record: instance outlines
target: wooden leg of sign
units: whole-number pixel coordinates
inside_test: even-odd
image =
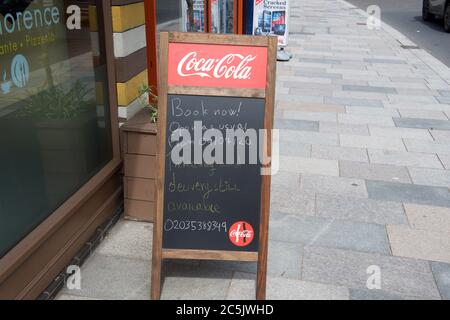
[[[262,214],[261,214],[259,243],[258,260],[257,270],[256,293],[256,300],[265,300],[266,296],[266,287],[267,267],[268,245],[268,235],[269,213],[270,203],[268,199],[270,199],[270,188],[266,186],[270,186],[270,175],[262,175],[263,182],[261,207]],[[269,182],[267,185],[267,181]]]
[[[152,258],[151,281],[151,291],[150,295],[152,300],[159,300],[161,292],[161,279],[162,257],[162,235],[160,227],[159,229],[159,224],[156,220],[154,224],[153,239]]]
[[[267,262],[267,251],[262,249],[259,253],[259,257],[257,270],[256,289],[256,300],[265,300],[266,298],[266,284]],[[262,251],[266,251],[265,256],[266,257],[262,257]]]
[[[155,254],[153,254],[152,261],[151,282],[151,293],[150,295],[152,300],[158,300],[160,299],[161,287],[161,271],[162,261],[161,256],[160,254],[158,259]]]

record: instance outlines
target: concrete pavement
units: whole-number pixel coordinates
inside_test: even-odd
[[[273,177],[270,227],[269,268],[267,295],[269,299],[450,299],[450,69],[422,50],[403,49],[400,44],[410,41],[388,26],[380,30],[369,30],[365,24],[366,18],[354,7],[338,0],[292,1],[289,50],[295,55],[289,63],[278,63],[277,86],[276,127],[280,129],[281,172]],[[122,220],[82,267],[82,290],[63,290],[58,299],[149,299],[152,224]],[[253,299],[256,265],[245,263],[185,261],[165,263],[164,268],[165,278],[162,294],[163,299]]]

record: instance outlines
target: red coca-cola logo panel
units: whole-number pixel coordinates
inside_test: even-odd
[[[168,72],[168,85],[191,86],[224,87],[229,88],[243,88],[264,89],[266,85],[267,47],[260,47],[221,45],[193,44],[176,43],[169,43],[169,49]]]

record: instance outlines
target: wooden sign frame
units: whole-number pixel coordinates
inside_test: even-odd
[[[272,133],[274,113],[276,67],[277,37],[230,35],[224,35],[197,33],[162,32],[160,35],[159,84],[158,111],[158,141],[157,164],[158,168],[157,185],[157,210],[154,224],[151,281],[151,299],[160,299],[161,283],[161,271],[163,259],[191,259],[257,262],[256,293],[256,299],[261,300],[265,299],[266,291],[267,258],[268,250],[268,231],[270,204],[270,191],[271,175],[261,175],[261,198],[259,236],[259,248],[257,252],[209,250],[162,249],[163,231],[165,163],[166,145],[167,100],[169,94],[176,94],[238,97],[247,98],[265,98],[264,129],[268,129],[267,139],[264,144],[266,150],[265,155],[270,158],[272,154]],[[169,43],[182,43],[243,46],[252,47],[267,47],[267,61],[265,89],[243,89],[218,87],[168,86],[168,53]],[[270,169],[270,164],[263,166]]]

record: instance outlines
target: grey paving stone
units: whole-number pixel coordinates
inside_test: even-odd
[[[337,160],[306,158],[299,157],[281,156],[279,160],[280,160],[280,169],[286,171],[299,173],[318,174],[334,176],[339,176],[339,169]]]
[[[312,150],[311,157],[316,158],[325,159],[346,160],[355,161],[368,162],[368,157],[366,149],[330,146],[320,145],[313,145]]]
[[[431,264],[432,270],[438,286],[442,299],[449,300],[450,300],[450,264],[437,262],[431,262]]]
[[[428,96],[410,95],[403,95],[397,94],[399,95],[388,95],[389,97],[389,101],[392,103],[410,102],[414,102],[426,104],[431,104],[436,103],[438,102],[434,96],[426,95]]]
[[[306,245],[316,245],[320,246],[353,250],[365,252],[372,252],[386,254],[390,254],[389,244],[384,226],[373,224],[326,218],[271,213],[269,239],[284,242],[300,243]]]
[[[278,212],[294,214],[303,215],[309,215],[313,216],[315,213],[315,198],[314,196],[301,193],[298,186],[294,189],[289,189],[284,187],[273,185],[271,189],[271,212]]]
[[[164,266],[164,270],[162,280],[162,284],[161,299],[166,300],[222,300],[226,298],[227,291],[230,285],[233,271],[228,270],[212,269],[205,265],[201,265],[194,267],[189,264],[185,264],[169,261]]]
[[[279,145],[279,152],[280,156],[295,156],[302,157],[306,158],[311,157],[311,146],[310,144],[298,143],[287,141],[281,141]]]
[[[405,151],[405,147],[401,138],[391,138],[371,136],[365,136],[351,135],[341,134],[340,137],[340,142],[342,146],[347,147],[351,147],[373,149],[380,149],[398,151]]]
[[[284,171],[279,170],[276,174],[275,174],[271,176],[271,186],[272,192],[275,188],[279,188],[287,190],[300,190],[300,174]]]
[[[404,142],[408,151],[414,152],[433,153],[437,153],[450,154],[450,144],[447,143],[431,142],[424,141],[412,139],[404,139]]]
[[[336,113],[326,112],[310,112],[291,110],[286,110],[283,112],[284,118],[289,119],[301,120],[310,121],[321,121],[336,122],[337,118]]]
[[[66,288],[62,290],[62,293],[72,295],[90,298],[101,299],[123,300],[146,299],[150,299],[150,268],[149,261],[138,259],[133,259],[121,257],[107,256],[97,254],[93,254],[86,262],[83,266],[81,272],[82,277],[81,290],[70,290]]]
[[[296,142],[297,143],[315,144],[334,145],[338,145],[338,134],[329,133],[315,132],[292,130],[284,130],[280,130],[280,143],[284,141]]]
[[[323,78],[338,79],[342,79],[342,75],[337,74],[333,73],[322,72],[300,71],[296,71],[295,74],[297,76],[307,77],[318,78]]]
[[[341,160],[339,162],[340,176],[344,177],[353,178],[387,181],[392,182],[411,183],[411,179],[409,176],[408,171],[405,167],[389,165],[379,164],[375,164],[360,162],[349,161]]]
[[[445,169],[450,169],[450,154],[438,154],[438,156],[444,166]]]
[[[391,59],[384,59],[368,58],[364,58],[364,61],[369,63],[373,63],[390,64],[407,64],[407,62],[403,60]]]
[[[369,135],[369,131],[367,125],[355,124],[348,124],[328,122],[319,122],[319,132],[330,133],[344,134],[365,135],[365,136]]]
[[[369,125],[370,135],[375,136],[383,137],[402,138],[409,138],[430,141],[434,141],[430,134],[428,130],[424,129],[403,128],[397,127],[389,127]]]
[[[436,97],[436,98],[440,103],[445,104],[450,104],[450,97]]]
[[[361,107],[355,106],[347,106],[345,108],[348,114],[353,114],[368,115],[380,116],[399,117],[400,113],[396,110],[395,109],[381,108]]]
[[[300,279],[301,275],[301,264],[303,253],[303,245],[296,243],[292,243],[273,241],[269,241],[268,262],[267,272],[270,276],[294,279]]]
[[[96,250],[96,253],[104,255],[115,256],[149,260],[151,259],[152,251],[153,224],[149,223],[126,220],[120,220],[106,237]]]
[[[450,171],[448,170],[431,169],[425,168],[418,168],[410,167],[408,169],[412,179],[415,184],[432,186],[436,186],[449,187],[450,185]]]
[[[266,297],[269,300],[348,300],[349,296],[348,288],[303,281],[294,279],[288,279],[277,277],[268,276],[267,280]],[[227,300],[251,300],[255,299],[255,280],[253,275],[242,273],[236,273],[233,277],[227,296]]]
[[[417,128],[422,129],[431,129],[450,130],[450,121],[446,120],[421,119],[413,118],[395,118],[394,116],[393,120],[395,123],[397,127]]]
[[[428,132],[430,132],[436,142],[443,143],[450,143],[450,131],[444,130],[431,130]]]
[[[274,128],[281,129],[299,130],[306,131],[313,131],[318,132],[319,130],[319,123],[318,121],[298,120],[276,119],[274,122]]]
[[[450,97],[450,90],[438,90],[439,94],[442,96],[446,97]]]
[[[407,109],[403,109],[399,111],[401,116],[401,117],[408,118],[426,119],[437,120],[441,120],[448,121],[448,119],[444,113],[444,112],[436,110],[423,110]]]
[[[387,87],[367,86],[347,85],[343,85],[343,90],[346,91],[351,91],[368,92],[385,93],[390,94],[394,94],[398,92],[393,88]]]
[[[433,298],[440,298],[439,293],[437,288],[428,262],[417,260],[394,257],[343,250],[315,247],[305,247],[303,262],[303,279],[307,281],[311,281],[343,286],[355,289],[367,289],[367,282],[371,274],[366,273],[369,266],[379,266],[381,273],[381,290],[403,295]]]
[[[425,167],[428,168],[442,168],[442,165],[438,158],[435,154],[420,153],[408,152],[402,152],[387,150],[368,149],[369,158],[371,163],[389,164],[403,166]]]
[[[394,127],[395,125],[392,119],[392,116],[386,115],[379,115],[361,114],[350,113],[346,114],[338,114],[338,122],[345,124],[365,124],[381,126],[389,126]],[[383,111],[384,109],[379,108]]]
[[[413,203],[450,207],[450,193],[448,188],[440,187],[435,187],[418,185],[397,183],[378,181],[366,181],[367,190],[370,198],[373,199],[378,199],[388,201],[393,201]]]
[[[350,289],[350,299],[353,300],[372,300],[370,301],[377,300],[431,300],[440,299],[437,297],[432,297],[434,298],[426,297],[414,297],[406,295],[402,295],[395,293],[374,289],[368,290],[370,289]]]
[[[379,100],[362,99],[350,98],[327,97],[326,97],[324,97],[324,103],[335,104],[347,106],[355,106],[376,107],[381,108],[383,107],[383,103]]]
[[[377,200],[348,197],[334,196],[319,194],[316,197],[316,208],[318,216],[340,219],[344,219],[369,223],[374,223],[384,225],[389,224],[393,225],[400,224],[406,224],[408,223],[402,203]]]
[[[319,193],[324,194],[338,195],[358,197],[367,198],[367,192],[364,180],[348,178],[327,176],[321,175],[316,175],[302,174],[301,176],[300,191],[305,194],[310,195],[314,195]]]
[[[340,64],[341,62],[341,60],[337,59],[331,59],[325,58],[327,59],[313,58],[300,58],[299,61],[304,62],[320,63],[331,64]]]

